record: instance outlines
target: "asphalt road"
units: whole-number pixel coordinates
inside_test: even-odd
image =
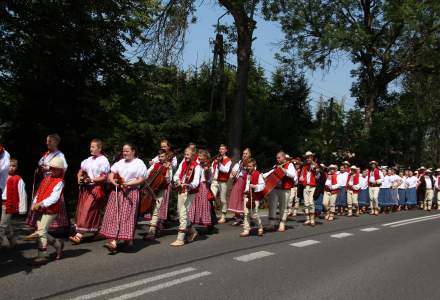
[[[358,218],[339,217],[335,222],[320,224],[314,228],[302,226],[303,217],[290,221],[286,233],[268,233],[263,237],[252,236],[247,238],[239,238],[240,228],[226,224],[218,226],[221,233],[207,236],[201,235],[197,241],[180,248],[173,248],[168,245],[175,237],[175,229],[170,229],[156,242],[136,241],[133,250],[110,256],[103,246],[104,241],[91,242],[75,246],[66,243],[65,258],[40,267],[31,267],[27,262],[36,252],[34,243],[21,243],[15,253],[0,253],[0,299],[143,299],[151,297],[162,299],[384,299],[440,299],[439,283],[440,279],[440,214],[436,212],[409,211],[375,217],[364,215]]]

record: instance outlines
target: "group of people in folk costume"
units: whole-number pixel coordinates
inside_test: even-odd
[[[86,233],[93,233],[92,239],[107,238],[106,248],[113,254],[124,246],[132,246],[140,204],[144,190],[150,191],[154,204],[147,216],[151,222],[143,240],[152,240],[158,237],[162,224],[168,217],[168,209],[173,188],[177,191],[178,234],[170,246],[181,246],[196,239],[198,232],[194,225],[206,226],[209,233],[216,231],[215,225],[225,223],[228,210],[236,215],[231,225],[244,224],[240,236],[245,238],[251,234],[251,223],[257,224],[257,235],[262,237],[265,229],[258,212],[264,197],[269,200],[269,223],[266,230],[284,232],[288,218],[297,216],[301,198],[304,203],[305,225],[315,226],[318,217],[331,221],[338,215],[357,216],[368,211],[372,215],[416,207],[429,211],[434,207],[440,210],[440,168],[434,171],[422,167],[415,171],[390,168],[382,167],[375,161],[370,161],[370,167],[362,170],[346,161],[339,166],[318,164],[312,152],[306,152],[303,162],[300,158],[292,158],[282,151],[276,155],[276,164],[269,172],[260,173],[248,147],[244,150],[240,161],[233,165],[225,145],[220,145],[218,153],[212,160],[207,150],[196,150],[194,143],[185,148],[183,161],[179,164],[167,140],[161,141],[159,154],[147,164],[137,157],[137,149],[131,144],[123,144],[120,158],[112,166],[102,151],[103,145],[101,140],[93,139],[90,144],[90,156],[82,162],[77,175],[79,191],[75,222],[75,233],[68,238],[75,246],[81,243]],[[26,223],[36,230],[24,239],[38,241],[38,255],[32,262],[36,264],[43,264],[49,261],[48,245],[55,247],[55,259],[61,259],[63,252],[64,242],[49,235],[49,230],[70,227],[63,196],[64,176],[68,166],[64,155],[58,148],[60,137],[55,133],[46,138],[47,151],[40,160],[36,171],[43,177],[37,189],[32,188],[32,200]],[[2,212],[0,224],[1,247],[9,248],[17,244],[11,221],[13,214],[26,214],[28,202],[24,181],[17,173],[18,161],[11,158],[0,142],[0,193],[2,197]],[[154,191],[146,183],[158,177],[162,179]],[[217,221],[216,203],[221,213]],[[111,187],[111,192],[107,193],[106,185]]]

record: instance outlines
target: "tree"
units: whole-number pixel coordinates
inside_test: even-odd
[[[304,63],[312,68],[329,66],[341,53],[350,57],[353,63],[358,65],[357,69],[353,71],[353,75],[358,79],[352,90],[354,96],[358,98],[359,105],[364,108],[364,124],[367,134],[373,123],[373,114],[377,109],[377,104],[379,97],[385,94],[389,83],[410,71],[425,69],[433,69],[432,64],[423,59],[430,53],[434,53],[439,47],[438,37],[440,33],[440,26],[438,22],[440,15],[440,2],[432,1],[398,0],[387,1],[379,0],[283,0],[267,9],[268,15],[280,20],[285,36],[284,50],[288,51],[297,50]]]

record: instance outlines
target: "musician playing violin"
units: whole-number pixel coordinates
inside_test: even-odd
[[[171,145],[169,141],[165,139],[164,139],[160,141],[160,150],[165,152],[167,155],[169,161],[170,161],[174,171],[177,167],[177,159],[175,155],[173,149],[172,151]],[[160,162],[159,154],[151,160],[149,161],[149,165],[151,166],[155,164]]]
[[[226,155],[228,149],[226,145],[222,144],[219,148],[219,154],[212,163],[211,167],[211,171],[213,175],[211,186],[211,191],[216,198],[218,194],[221,205],[221,212],[222,214],[219,223],[225,223],[227,210],[227,196],[228,182],[231,171],[231,167],[232,163],[231,159]]]
[[[168,152],[164,149],[159,150],[158,159],[159,161],[151,165],[147,171],[147,182],[153,176],[158,176],[157,172],[161,172],[165,179],[163,184],[155,192],[155,204],[149,229],[148,233],[144,237],[144,239],[151,240],[156,237],[157,230],[157,226],[159,219],[159,212],[164,201],[165,190],[167,189],[172,180],[173,166],[169,159]],[[167,196],[169,197],[169,193]],[[165,202],[168,203],[168,201]]]
[[[280,220],[278,230],[280,232],[284,232],[288,214],[288,201],[291,189],[297,181],[297,174],[296,170],[294,166],[291,162],[287,160],[285,152],[281,151],[276,156],[277,163],[272,170],[268,172],[263,174],[263,177],[266,178],[273,172],[278,168],[281,169],[284,175],[277,185],[269,194],[269,217],[270,225],[269,230],[273,231],[275,229],[276,221],[277,221],[276,214],[277,207],[279,207],[280,215]]]
[[[179,225],[177,239],[170,246],[183,246],[185,243],[185,236],[188,232],[188,241],[194,240],[197,233],[190,228],[188,231],[188,210],[198,190],[199,182],[200,184],[201,169],[200,165],[195,161],[194,157],[195,153],[189,147],[185,149],[184,155],[184,159],[174,176],[174,180],[178,193],[178,201],[177,206],[179,217]]]

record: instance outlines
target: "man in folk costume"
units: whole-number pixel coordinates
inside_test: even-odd
[[[436,194],[437,204],[437,210],[440,210],[440,168],[438,168],[437,170],[436,168],[435,185]]]
[[[281,168],[285,175],[278,183],[274,190],[271,191],[269,195],[269,213],[270,229],[274,230],[276,222],[276,215],[277,207],[279,208],[279,212],[280,220],[278,230],[280,232],[284,232],[287,219],[288,212],[287,208],[290,191],[297,181],[297,174],[295,168],[291,162],[287,161],[286,154],[281,150],[276,157],[277,163],[272,170],[264,174],[263,177],[266,178],[277,168]],[[312,196],[312,202],[313,200],[313,194]]]
[[[150,166],[150,167],[147,171],[147,182],[153,176],[162,169],[162,174],[166,180],[163,184],[155,193],[155,204],[150,223],[148,233],[144,237],[145,240],[151,240],[155,238],[157,233],[157,227],[159,220],[159,212],[161,208],[162,203],[164,202],[165,192],[172,180],[173,169],[172,162],[169,161],[167,157],[167,152],[163,150],[159,150],[159,161]]]
[[[38,213],[37,222],[37,231],[33,234],[25,238],[25,240],[30,240],[34,239],[34,234],[36,234],[38,242],[38,256],[34,259],[33,264],[47,264],[49,255],[47,248],[49,244],[56,249],[56,260],[61,258],[64,245],[63,241],[58,239],[54,239],[48,232],[50,224],[54,221],[57,215],[60,211],[60,199],[62,195],[64,187],[64,182],[63,180],[65,167],[63,159],[60,157],[54,157],[49,163],[49,169],[50,175],[46,176],[41,182],[33,200],[32,210]]]
[[[379,207],[379,192],[381,184],[384,178],[384,174],[380,170],[378,166],[378,162],[376,161],[370,161],[370,170],[368,176],[369,187],[370,205],[370,215],[379,215],[380,208]]]
[[[427,169],[424,173],[419,179],[420,182],[419,187],[421,193],[424,193],[423,209],[426,211],[431,211],[432,206],[432,202],[434,195],[435,181],[433,176],[432,175],[432,171],[431,169]]]
[[[253,159],[249,159],[247,166],[247,173],[243,176],[246,183],[244,193],[244,226],[243,230],[240,234],[241,237],[245,237],[249,236],[251,228],[250,223],[250,218],[255,219],[257,223],[258,228],[257,232],[258,236],[263,236],[264,232],[263,226],[258,211],[260,202],[262,198],[262,192],[265,186],[265,182],[262,174],[256,170],[256,161]]]
[[[424,177],[426,170],[427,169],[423,166],[422,166],[416,171],[417,181],[417,201],[420,208],[420,209],[424,209],[425,191],[420,184],[421,182],[421,178]]]
[[[299,181],[304,187],[303,195],[304,203],[304,209],[306,216],[306,220],[304,225],[308,225],[315,226],[315,213],[314,198],[313,198],[317,183],[316,172],[316,168],[317,164],[314,160],[314,155],[311,151],[307,151],[304,156],[306,159],[306,161],[302,168],[300,177]]]
[[[292,187],[291,192],[289,197],[288,210],[288,216],[293,216],[293,217],[297,216],[297,215],[299,208],[300,203],[298,195],[298,185],[294,185],[296,186]],[[296,157],[298,158],[293,159],[292,162],[297,172],[297,174],[301,174],[302,163],[300,158]]]
[[[188,147],[185,150],[184,159],[174,176],[174,181],[177,187],[178,193],[178,199],[177,208],[179,216],[179,225],[177,239],[171,243],[171,246],[183,246],[185,243],[185,236],[188,231],[188,241],[193,241],[197,235],[197,232],[191,228],[187,231],[189,226],[188,221],[188,210],[198,190],[201,173],[201,167],[194,158],[195,154],[192,149]]]
[[[10,157],[9,153],[4,149],[3,145],[0,140],[0,194],[4,191],[6,184],[8,176],[9,171]]]
[[[1,247],[6,248],[13,248],[16,244],[16,238],[14,234],[14,230],[11,223],[12,216],[15,214],[25,214],[27,211],[27,196],[24,182],[20,176],[16,174],[18,163],[16,159],[10,159],[9,174],[5,188],[2,194],[2,213],[0,223],[0,235]]]
[[[326,211],[325,219],[330,221],[334,221],[335,209],[336,199],[339,188],[339,185],[337,180],[337,176],[336,172],[338,167],[337,165],[331,164],[328,168],[328,172],[326,181],[325,185],[325,189],[323,201],[324,210]]]
[[[216,198],[218,194],[221,205],[221,212],[222,214],[218,222],[221,224],[226,222],[226,215],[228,206],[227,202],[227,198],[228,182],[230,176],[231,170],[232,161],[226,154],[228,150],[227,146],[222,144],[219,148],[219,154],[213,161],[211,167],[211,171],[213,175],[211,186],[211,191]]]
[[[169,141],[165,139],[164,139],[160,141],[160,150],[165,152],[167,154],[168,158],[171,158],[171,165],[174,171],[176,170],[178,166],[177,163],[177,158],[174,154],[173,149],[172,151],[171,145]],[[160,162],[160,158],[159,157],[161,152],[159,150],[159,154],[149,161],[149,165],[151,166],[155,164]]]
[[[348,216],[352,216],[353,211],[353,207],[354,207],[356,211],[354,215],[359,216],[359,206],[358,197],[360,190],[361,186],[360,185],[360,169],[355,166],[351,166],[351,172],[348,179],[347,186],[347,198]]]
[[[103,145],[102,141],[99,139],[93,139],[90,144],[90,150],[91,156],[82,161],[80,169],[77,174],[77,180],[79,187],[79,191],[75,222],[76,235],[68,237],[74,245],[80,244],[85,233],[94,233],[94,240],[98,235],[102,220],[101,212],[105,199],[104,184],[110,171],[110,164],[106,156],[101,153]]]

